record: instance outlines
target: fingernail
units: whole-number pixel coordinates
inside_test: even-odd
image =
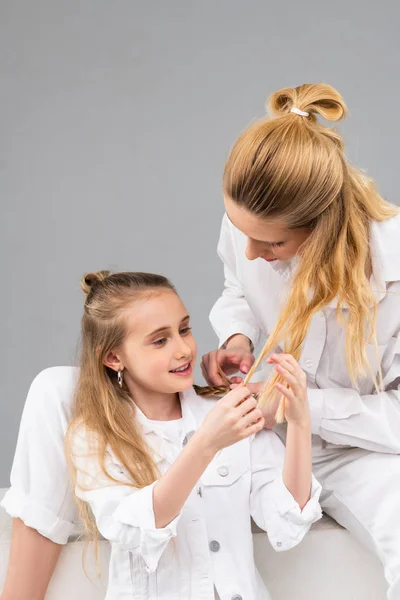
[[[247,366],[243,366],[241,369],[242,372],[244,373],[248,373],[249,369]]]

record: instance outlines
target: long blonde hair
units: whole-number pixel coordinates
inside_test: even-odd
[[[176,291],[172,283],[161,275],[146,273],[124,272],[111,274],[108,270],[85,275],[81,283],[85,296],[84,310],[81,326],[80,370],[74,398],[72,417],[66,436],[66,455],[73,483],[76,484],[75,458],[73,451],[75,434],[83,427],[88,434],[94,434],[95,443],[92,448],[98,456],[100,466],[104,475],[112,482],[120,484],[105,468],[106,448],[110,447],[125,468],[131,479],[131,483],[123,483],[140,489],[154,482],[159,474],[151,454],[141,433],[140,428],[132,416],[132,401],[126,386],[119,387],[116,372],[104,365],[103,360],[109,352],[122,344],[127,333],[123,310],[146,295],[155,294],[167,290]],[[95,540],[95,548],[97,553],[98,532],[95,521],[87,504],[76,497],[81,519],[84,525],[87,539]],[[198,395],[214,395],[225,390],[222,388],[195,387]]]
[[[311,233],[301,248],[301,259],[293,280],[290,293],[276,325],[245,381],[249,381],[261,361],[281,342],[285,351],[298,360],[312,317],[336,298],[337,302],[336,316],[346,329],[346,355],[350,377],[355,385],[359,376],[364,376],[368,370],[377,386],[377,380],[367,359],[366,344],[372,340],[376,345],[375,326],[377,304],[371,289],[367,273],[370,268],[369,243],[369,229],[371,220],[382,221],[398,214],[398,208],[385,201],[375,189],[373,182],[346,161],[342,139],[337,132],[322,125],[317,119],[318,115],[329,121],[337,121],[346,116],[347,108],[340,94],[331,86],[306,84],[295,88],[283,89],[273,94],[269,102],[271,117],[255,123],[242,134],[233,146],[225,166],[223,181],[223,194],[262,220],[282,219],[289,229],[306,228]],[[277,375],[269,380],[260,397],[260,403],[276,398],[275,383],[280,380]],[[304,116],[291,111],[292,107],[309,114]],[[349,309],[346,318],[342,310],[345,304]],[[282,420],[282,409],[277,420]]]

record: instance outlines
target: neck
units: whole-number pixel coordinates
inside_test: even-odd
[[[178,393],[161,393],[149,390],[144,390],[133,384],[129,385],[127,382],[131,397],[136,405],[148,419],[153,420],[166,421],[179,419],[182,415],[180,401]]]

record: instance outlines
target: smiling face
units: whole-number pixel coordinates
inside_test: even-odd
[[[224,200],[226,212],[229,219],[235,227],[247,236],[246,259],[251,260],[261,258],[269,262],[280,260],[284,261],[289,260],[297,255],[302,245],[311,233],[310,229],[288,229],[283,220],[275,219],[263,220],[240,206],[228,197],[225,197]]]
[[[113,350],[104,363],[116,370],[123,370],[124,380],[133,398],[138,397],[150,397],[155,394],[174,394],[185,390],[193,385],[193,371],[196,358],[197,348],[190,326],[190,318],[180,298],[174,291],[166,289],[145,294],[124,310],[123,318],[127,333],[123,342],[119,348]]]

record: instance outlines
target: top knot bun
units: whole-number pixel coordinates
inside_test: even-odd
[[[302,117],[302,118],[315,120],[315,115],[319,115],[328,121],[338,121],[344,118],[347,114],[347,107],[343,99],[337,90],[330,86],[325,84],[304,84],[295,88],[287,88],[279,90],[270,97],[268,104],[268,108],[270,113],[277,116],[282,116],[290,113],[292,108],[296,108],[304,112],[310,113],[308,117]]]
[[[110,274],[109,270],[97,271],[99,272],[88,273],[83,277],[81,281],[81,285],[83,292],[87,295],[92,291],[93,286],[107,278]]]

